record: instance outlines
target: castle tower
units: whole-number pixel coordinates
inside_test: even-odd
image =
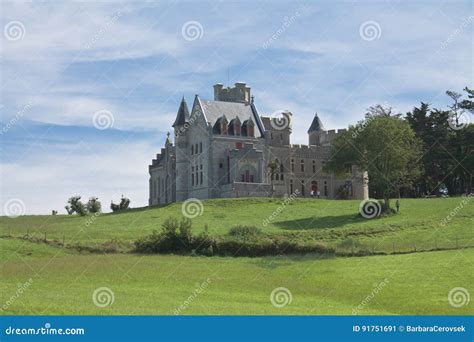
[[[309,145],[320,145],[322,141],[321,140],[321,136],[326,132],[324,127],[316,112],[311,125],[309,129],[308,130]]]
[[[173,127],[175,131],[176,161],[176,201],[182,201],[188,198],[187,188],[188,190],[189,166],[189,160],[186,155],[188,148],[188,134],[187,129],[189,126],[189,119],[190,117],[188,107],[185,98],[183,97],[179,107]]]

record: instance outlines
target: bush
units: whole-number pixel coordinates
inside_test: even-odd
[[[260,228],[253,226],[236,225],[229,230],[229,235],[242,238],[246,238],[255,236],[263,234]]]
[[[124,210],[129,208],[130,200],[127,198],[123,197],[123,194],[121,200],[119,204],[114,204],[112,200],[111,203],[110,209],[114,212],[121,210]]]
[[[87,203],[86,206],[88,212],[91,213],[97,213],[101,212],[101,202],[97,200],[99,199],[96,197],[91,197]]]
[[[82,196],[74,196],[68,199],[68,205],[65,207],[69,215],[76,213],[80,215],[80,216],[84,216],[88,213],[87,212],[85,205],[80,201],[81,197]]]
[[[238,238],[227,239],[214,237],[205,232],[197,236],[192,235],[192,228],[191,220],[187,219],[178,220],[174,218],[169,218],[163,223],[161,232],[154,231],[151,235],[135,241],[135,252],[144,253],[169,253],[192,254],[210,256],[214,255],[229,256],[245,256],[254,257],[272,255],[299,254],[317,253],[318,254],[334,254],[334,250],[322,244],[317,243],[303,244],[283,238],[264,236],[259,229],[255,227],[246,227],[238,226],[231,229],[233,236]],[[245,235],[245,239],[240,238]]]

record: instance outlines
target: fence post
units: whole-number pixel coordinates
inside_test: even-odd
[[[416,249],[416,244],[414,244],[414,252],[418,251]]]

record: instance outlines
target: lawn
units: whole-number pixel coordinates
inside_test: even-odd
[[[196,233],[202,232],[206,224],[210,233],[216,235],[225,235],[234,224],[257,226],[267,233],[301,241],[319,241],[340,251],[356,251],[360,249],[385,253],[468,247],[474,246],[472,227],[474,226],[474,204],[469,202],[457,211],[448,224],[444,226],[440,222],[461,205],[462,198],[452,198],[422,199],[402,199],[400,214],[368,220],[357,216],[360,201],[297,199],[282,207],[280,199],[258,198],[226,199],[207,200],[203,202],[203,214],[193,219],[193,228]],[[65,215],[25,216],[16,218],[0,217],[0,236],[27,236],[62,241],[69,245],[92,245],[113,240],[122,245],[124,250],[130,249],[134,240],[160,228],[165,219],[172,216],[181,217],[181,202],[162,207],[133,209],[125,212],[82,217]],[[280,206],[281,210],[268,225],[264,225],[264,220],[268,219]]]
[[[365,300],[357,314],[391,314],[468,315],[474,312],[472,302],[457,309],[448,303],[448,293],[452,288],[463,287],[474,294],[474,275],[472,268],[474,249],[415,253],[400,255],[337,258],[297,257],[235,258],[120,254],[106,255],[83,254],[45,245],[12,239],[0,239],[1,275],[0,289],[2,304],[8,303],[1,314],[92,314],[96,315],[121,314],[174,314],[175,310],[183,305],[180,314],[273,314],[277,315],[350,314]],[[293,300],[284,307],[274,307],[269,299],[272,289],[285,286],[291,294]],[[98,307],[92,301],[93,292],[99,287],[107,287],[113,292],[114,300],[110,306]],[[194,295],[198,287],[202,288],[201,293]],[[31,278],[30,285],[22,287]],[[18,288],[23,288],[22,294],[18,294]]]

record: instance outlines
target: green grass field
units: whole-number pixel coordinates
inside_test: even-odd
[[[304,241],[320,241],[338,250],[345,251],[362,248],[376,252],[404,252],[416,250],[431,250],[439,248],[454,248],[474,246],[472,228],[474,224],[474,205],[470,202],[457,212],[448,225],[442,226],[441,221],[460,205],[462,198],[416,199],[401,200],[401,213],[393,216],[369,220],[357,216],[360,201],[347,201],[296,199],[287,206],[265,227],[263,223],[280,205],[281,200],[264,198],[218,199],[205,201],[203,215],[193,219],[193,228],[196,233],[202,232],[206,224],[211,234],[220,235],[226,234],[234,224],[253,225],[259,227],[269,234],[282,235],[286,238]],[[118,241],[126,250],[130,248],[134,240],[161,228],[161,224],[170,216],[181,217],[181,202],[163,207],[148,209],[134,209],[123,213],[105,214],[95,217],[88,216],[84,217],[62,215],[56,216],[26,216],[13,219],[6,217],[0,217],[0,235],[23,236],[27,234],[31,237],[53,239],[70,244],[92,245],[113,240]]]
[[[140,255],[128,253],[104,254],[80,253],[75,250],[17,238],[26,235],[61,240],[65,236],[66,244],[91,245],[116,239],[126,245],[160,227],[168,216],[181,216],[181,203],[160,208],[131,210],[123,213],[102,215],[97,218],[68,216],[30,216],[15,218],[0,217],[0,253],[1,267],[0,272],[1,314],[170,314],[181,307],[179,314],[352,314],[355,308],[358,314],[429,314],[465,315],[474,313],[472,302],[458,308],[449,304],[448,294],[451,289],[461,287],[474,294],[474,274],[472,270],[474,260],[473,237],[474,206],[470,203],[457,210],[462,198],[403,200],[401,214],[369,220],[357,216],[359,201],[295,200],[266,228],[261,223],[279,206],[279,201],[271,199],[205,200],[203,215],[193,220],[194,229],[198,234],[207,223],[212,234],[225,234],[236,223],[260,226],[266,233],[284,236],[290,239],[315,240],[342,249],[364,246],[389,253],[395,250],[411,253],[358,257],[286,256],[258,258],[202,257],[163,255]],[[92,299],[94,291],[101,287],[108,287],[114,294],[114,303],[102,308],[95,305]],[[293,300],[282,308],[273,306],[269,295],[278,287],[288,288]],[[446,226],[439,223],[455,209],[455,214]],[[208,281],[206,288],[196,295],[196,288]],[[419,252],[435,248],[453,248],[443,251]]]
[[[402,255],[323,259],[312,257],[239,258],[166,256],[145,256],[121,254],[113,255],[79,255],[51,247],[22,241],[1,239],[2,273],[1,291],[3,303],[14,295],[19,285],[32,278],[32,283],[2,314],[171,314],[190,297],[198,286],[209,278],[207,287],[188,304],[181,314],[352,314],[352,310],[371,294],[375,286],[386,279],[388,283],[357,313],[364,314],[445,314],[460,315],[473,313],[472,304],[455,309],[448,303],[448,293],[453,287],[463,286],[472,293],[474,281],[472,266],[474,250],[428,252]],[[96,307],[92,300],[92,294],[97,287],[108,287],[113,291],[115,300],[112,305],[102,308]],[[281,308],[274,307],[269,299],[272,290],[278,287],[286,287],[292,294],[292,302]]]

